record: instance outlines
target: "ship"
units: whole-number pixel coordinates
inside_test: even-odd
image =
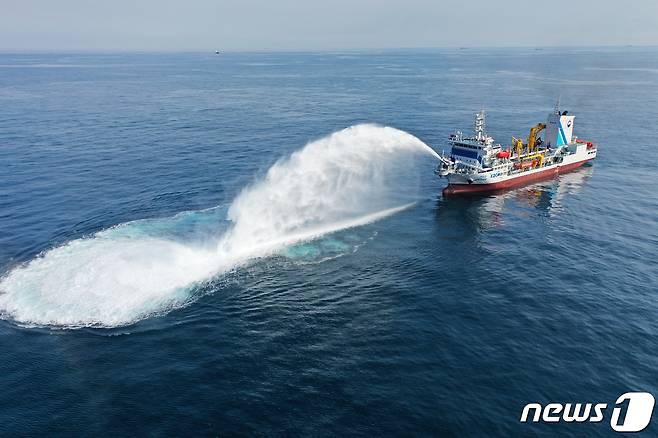
[[[483,109],[475,115],[473,136],[465,136],[460,130],[449,135],[450,154],[443,153],[439,156],[441,161],[435,172],[438,176],[447,178],[448,184],[443,190],[444,196],[498,192],[544,180],[554,178],[560,174],[574,170],[596,158],[597,146],[593,141],[581,139],[573,135],[575,116],[560,110],[559,99],[554,110],[548,117],[546,123],[538,123],[531,128],[526,141],[512,136],[511,145],[505,148],[486,133],[485,113]]]

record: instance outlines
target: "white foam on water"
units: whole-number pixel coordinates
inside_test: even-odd
[[[125,325],[193,302],[195,286],[254,258],[267,256],[288,245],[347,228],[363,225],[395,213],[413,204],[400,176],[409,171],[414,154],[437,154],[416,137],[394,128],[371,125],[357,125],[309,143],[305,147],[273,165],[265,175],[238,195],[227,212],[231,225],[226,232],[203,245],[127,231],[150,224],[146,221],[122,224],[87,238],[77,239],[43,253],[34,259],[9,271],[0,281],[0,316],[25,325],[71,327],[95,326],[110,327]],[[171,219],[149,221],[154,229]]]

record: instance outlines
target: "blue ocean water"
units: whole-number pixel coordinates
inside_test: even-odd
[[[531,402],[603,402],[611,404],[628,390],[658,393],[657,335],[658,177],[655,122],[658,118],[658,49],[629,47],[597,49],[495,49],[288,53],[166,54],[0,54],[0,276],[0,434],[299,435],[596,435],[612,433],[609,424],[519,424],[522,406]],[[413,190],[413,205],[357,226],[322,232],[212,273],[203,253],[230,229],[233,200],[247,187],[267,188],[267,168],[305,145],[351,126],[372,122],[406,131],[440,152],[453,129],[470,130],[474,111],[487,109],[489,133],[502,143],[546,118],[557,98],[576,116],[575,134],[598,141],[600,154],[593,165],[549,181],[494,196],[443,200],[443,182],[431,174],[436,161],[426,153],[402,179],[374,180],[375,187],[394,180],[403,194]],[[321,212],[333,209],[335,190],[329,177],[322,191]],[[280,225],[283,216],[242,215],[241,219]],[[289,211],[306,201],[305,196],[289,196]],[[231,242],[234,250],[251,237],[249,231]],[[386,138],[380,128],[370,128],[375,143]],[[325,158],[309,155],[314,166]],[[278,184],[269,199],[277,203]]]

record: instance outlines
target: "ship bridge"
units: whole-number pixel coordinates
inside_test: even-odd
[[[490,153],[493,148],[493,138],[487,135],[485,131],[485,114],[483,110],[475,115],[474,128],[474,136],[465,138],[460,130],[450,135],[449,142],[452,146],[450,156],[455,163],[462,163],[477,168],[481,168],[484,164],[484,160]]]

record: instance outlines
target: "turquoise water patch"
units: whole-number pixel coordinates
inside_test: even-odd
[[[301,243],[284,248],[279,254],[293,261],[301,263],[316,263],[348,254],[354,252],[369,239],[373,237],[365,237],[352,233],[336,236],[331,236],[308,242]]]
[[[182,212],[172,217],[139,220],[119,225],[100,232],[100,236],[111,238],[136,238],[143,237],[162,238],[190,243],[201,243],[211,238],[217,238],[231,225],[226,219],[226,205],[204,210]]]

